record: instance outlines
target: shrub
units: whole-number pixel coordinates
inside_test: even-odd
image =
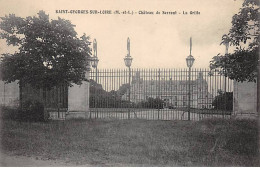
[[[233,92],[220,92],[220,94],[219,95],[215,97],[214,102],[213,100],[212,104],[214,107],[214,109],[223,110],[225,110],[232,111],[233,107]]]
[[[16,108],[5,106],[1,106],[0,111],[1,109],[0,113],[1,119],[10,119],[14,120],[17,119],[19,113],[17,112],[19,111],[18,108]]]
[[[44,106],[41,102],[33,100],[27,100],[23,103],[23,107],[19,109],[19,113],[18,118],[19,120],[30,121],[44,121]]]
[[[6,119],[22,121],[45,121],[44,110],[44,106],[41,102],[37,101],[28,100],[24,102],[23,102],[22,106],[24,107],[20,108],[22,107],[17,108],[7,107],[2,106],[1,109],[1,117],[2,119]]]

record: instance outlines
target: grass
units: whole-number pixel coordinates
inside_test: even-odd
[[[136,120],[76,120],[41,122],[21,122],[3,119],[1,123],[1,144],[3,152],[14,155],[18,155],[36,157],[46,160],[60,160],[77,165],[81,165],[88,164],[92,166],[259,166],[258,157],[258,138],[257,121],[253,120],[223,120],[219,119],[198,121],[199,122],[177,121],[158,121]]]

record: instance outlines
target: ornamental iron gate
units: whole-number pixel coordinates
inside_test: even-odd
[[[199,120],[204,118],[215,117],[229,118],[231,116],[233,108],[233,81],[224,76],[218,71],[211,71],[207,69],[191,69],[191,72],[187,69],[131,69],[130,75],[128,69],[94,69],[90,74],[90,118],[106,118],[129,119],[166,120]]]

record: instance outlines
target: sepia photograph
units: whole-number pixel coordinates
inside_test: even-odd
[[[0,167],[260,167],[259,147],[260,143],[259,119],[260,105],[260,83],[259,24],[260,0],[123,0],[0,0]]]

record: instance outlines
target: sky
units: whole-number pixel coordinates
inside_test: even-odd
[[[91,41],[97,39],[98,55],[99,61],[98,68],[125,68],[123,59],[127,53],[127,37],[129,37],[131,42],[131,55],[133,59],[132,68],[186,68],[186,58],[189,54],[190,43],[190,37],[192,37],[192,54],[195,59],[193,68],[208,68],[210,60],[219,53],[223,54],[226,48],[220,44],[222,35],[227,33],[231,27],[232,16],[237,13],[242,6],[243,0],[160,0],[95,0],[58,0],[54,1],[50,0],[0,0],[0,17],[13,13],[17,16],[23,17],[36,15],[41,10],[45,11],[49,15],[51,19],[56,19],[59,17],[70,20],[76,26],[75,29],[79,37],[84,33],[89,36]],[[56,13],[56,10],[111,10],[112,12],[119,10],[121,14],[83,14]],[[0,53],[13,52],[14,48],[6,45],[5,40],[0,40]],[[163,15],[162,11],[178,12],[176,15]],[[139,11],[147,11],[154,12],[154,15],[144,14],[139,14]],[[136,12],[136,14],[122,14],[125,10]],[[189,14],[192,11],[197,11],[201,14],[193,15]],[[158,15],[155,15],[156,11],[162,12]],[[184,16],[183,11],[189,13]],[[232,52],[232,47],[229,51]]]

